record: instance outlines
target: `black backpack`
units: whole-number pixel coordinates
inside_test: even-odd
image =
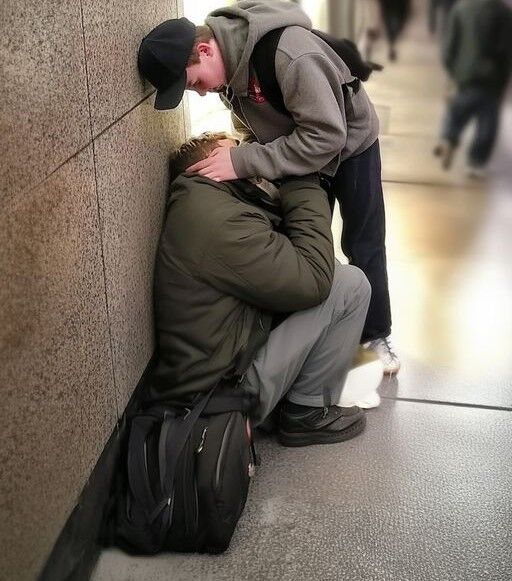
[[[251,56],[251,61],[253,65],[264,95],[272,106],[278,111],[290,117],[290,115],[285,106],[280,88],[276,78],[275,61],[275,56],[278,44],[285,27],[271,30],[256,43]],[[355,43],[347,39],[339,39],[318,30],[311,30],[311,32],[323,40],[336,52],[348,67],[354,79],[342,87],[347,98],[347,87],[351,88],[355,94],[359,89],[360,81],[366,81],[374,70],[382,70],[382,66],[362,59],[361,55]]]
[[[129,436],[121,455],[123,466],[114,485],[113,504],[104,539],[108,545],[115,545],[132,554],[153,554],[163,551],[221,553],[227,549],[246,502],[250,479],[258,462],[253,443],[249,414],[255,399],[242,390],[240,383],[254,356],[258,346],[258,339],[254,334],[237,364],[235,377],[227,382],[223,379],[205,395],[199,394],[189,407],[156,403],[134,414],[128,421]]]
[[[240,390],[218,390],[214,388],[191,409],[157,405],[132,416],[127,449],[124,456],[126,471],[117,492],[113,528],[113,544],[132,554],[155,554],[162,551],[221,553],[227,549],[246,501],[250,479],[253,473],[256,459],[249,420],[247,414],[251,403],[240,394]]]

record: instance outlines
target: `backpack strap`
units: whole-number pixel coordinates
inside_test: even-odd
[[[265,34],[256,44],[250,57],[264,95],[274,109],[287,116],[291,116],[285,106],[281,90],[277,81],[275,63],[275,57],[277,49],[284,27],[280,27]]]
[[[154,521],[163,510],[168,510],[164,519],[168,524],[172,521],[174,502],[174,481],[178,462],[182,451],[193,430],[195,423],[204,412],[211,414],[233,411],[248,412],[253,402],[238,390],[220,389],[218,398],[211,398],[222,383],[222,377],[199,402],[180,419],[171,411],[163,409],[163,421],[161,426],[158,447],[159,466],[160,470],[161,499],[157,502],[152,493],[147,470],[136,470],[136,466],[145,466],[145,446],[147,435],[159,418],[151,415],[133,418],[130,435],[128,465],[130,486],[135,497],[143,506],[152,508],[148,515],[150,523]],[[242,358],[235,369],[240,382],[254,358],[260,342],[253,328]],[[168,526],[162,526],[160,542],[163,542]]]
[[[168,505],[170,509],[170,518],[172,518],[172,508],[174,497],[174,481],[178,460],[185,445],[192,432],[194,425],[203,411],[217,386],[216,384],[183,418],[176,429],[169,429],[169,424],[177,421],[171,414],[166,414],[164,420],[160,434],[159,451],[164,449],[165,453],[159,455],[162,489],[163,497],[155,507],[149,519],[154,520],[163,509]]]
[[[279,42],[285,27],[281,27],[268,32],[256,43],[251,56],[251,62],[254,68],[264,95],[275,110],[291,118],[290,112],[286,108],[276,74],[275,57]],[[367,80],[373,70],[379,70],[380,66],[367,63],[362,59],[356,45],[347,39],[338,39],[324,32],[315,29],[310,32],[320,38],[330,46],[346,64],[353,76],[353,80],[342,85],[344,99],[346,100],[351,96],[348,92],[349,86],[355,95],[360,87],[360,78]]]
[[[256,401],[256,397],[241,391],[238,385],[229,389],[218,390],[209,401],[204,410],[202,415],[207,416],[236,411],[246,414],[250,412]]]
[[[216,384],[183,418],[176,417],[172,412],[165,411],[163,421],[156,415],[147,414],[133,417],[131,424],[128,447],[127,466],[129,487],[138,505],[143,508],[151,524],[167,506],[168,516],[164,520],[169,523],[172,519],[174,499],[174,480],[177,464],[182,451],[193,429],[195,423],[203,411],[217,386]],[[155,499],[150,483],[150,476],[147,470],[146,451],[147,438],[155,424],[161,424],[158,448],[160,475],[160,482],[162,493],[160,500]],[[161,530],[162,541],[167,529],[165,525]]]
[[[362,60],[361,56],[357,47],[351,40],[342,38],[337,38],[322,31],[314,29],[312,33],[323,40],[327,44],[337,53],[349,69],[351,74],[355,80],[345,83],[352,88],[355,94],[359,90],[360,84],[360,80],[367,81],[373,69],[371,65]]]
[[[140,466],[146,466],[145,449],[147,436],[151,431],[154,425],[159,421],[156,417],[144,416],[133,417],[131,424],[128,447],[127,462],[127,468],[129,487],[138,504],[147,509],[154,506],[155,500],[150,484],[148,470],[140,470]]]
[[[160,433],[158,447],[159,471],[161,491],[164,491],[165,483],[165,469],[167,452],[166,447],[167,440],[174,437],[179,425],[171,411],[166,410],[164,413],[164,417],[161,428]]]

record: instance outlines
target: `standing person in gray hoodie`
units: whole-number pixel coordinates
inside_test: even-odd
[[[311,21],[295,3],[246,0],[212,12],[207,18],[204,26],[197,27],[185,18],[169,20],[156,27],[143,39],[139,51],[139,70],[157,89],[155,104],[156,109],[172,109],[178,105],[186,88],[200,93],[217,92],[231,110],[235,127],[243,130],[248,139],[240,147],[215,149],[208,158],[191,166],[188,170],[218,181],[257,177],[273,180],[289,176],[320,172],[331,200],[338,199],[343,220],[342,248],[350,263],[359,267],[369,279],[372,289],[372,297],[362,337],[363,344],[380,355],[386,373],[396,373],[401,365],[390,344],[391,318],[385,248],[385,215],[381,179],[381,167],[378,137],[378,121],[374,108],[362,86],[355,90],[349,86],[355,79],[336,52],[311,31]],[[275,73],[289,116],[276,110],[265,97],[251,62],[251,56],[257,42],[270,31],[284,27],[275,52]]]
[[[442,140],[434,150],[434,154],[440,157],[444,168],[449,169],[463,130],[472,119],[476,119],[476,129],[468,153],[467,167],[468,175],[472,177],[481,177],[493,150],[498,128],[500,107],[509,78],[512,65],[512,11],[500,0],[458,0],[451,10],[444,34],[442,56],[447,72],[456,84],[457,91],[447,108],[442,129]]]

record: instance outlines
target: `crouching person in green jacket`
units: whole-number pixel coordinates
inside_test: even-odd
[[[278,188],[244,179],[217,182],[196,174],[187,175],[184,170],[219,146],[232,147],[236,143],[224,134],[205,134],[184,144],[170,159],[170,186],[166,218],[158,250],[155,274],[155,315],[158,350],[158,361],[150,389],[150,397],[155,400],[185,400],[200,392],[206,392],[222,378],[230,379],[250,337],[257,339],[258,351],[239,387],[257,398],[253,419],[256,425],[261,424],[281,401],[279,416],[279,440],[285,446],[295,446],[338,442],[352,438],[364,429],[365,415],[358,407],[343,408],[338,406],[345,379],[358,346],[370,299],[370,286],[363,272],[354,266],[342,265],[334,259],[330,208],[326,194],[315,175],[283,179]]]

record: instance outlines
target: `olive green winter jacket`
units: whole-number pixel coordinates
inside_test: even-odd
[[[247,180],[217,183],[203,177],[182,175],[172,183],[167,215],[157,254],[154,290],[158,361],[151,383],[151,398],[174,399],[210,389],[221,377],[230,377],[249,340],[249,336],[255,334],[258,346],[265,343],[271,328],[272,314],[292,312],[313,307],[326,299],[330,291],[334,270],[333,244],[330,226],[331,214],[326,194],[320,186],[316,176],[288,179],[280,185],[280,204]]]

